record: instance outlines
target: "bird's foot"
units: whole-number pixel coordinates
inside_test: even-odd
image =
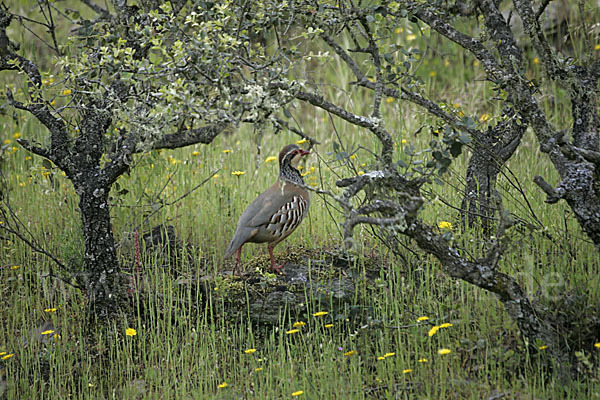
[[[284,266],[285,262],[280,265],[272,264],[271,266],[271,270],[279,274],[280,275],[287,275],[280,269]]]

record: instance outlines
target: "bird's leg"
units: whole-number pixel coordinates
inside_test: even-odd
[[[236,266],[235,266],[233,271],[233,275],[237,275],[240,276],[242,275],[241,258],[241,251],[243,246],[240,246],[237,251],[236,258]]]
[[[271,265],[271,270],[276,272],[281,275],[285,275],[285,273],[280,269],[284,266],[283,265],[285,262],[278,266],[276,265],[273,254],[273,246],[272,248],[270,242],[268,245],[268,250],[270,255]]]

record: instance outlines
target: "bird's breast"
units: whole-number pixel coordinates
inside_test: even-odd
[[[267,229],[271,234],[277,238],[282,238],[286,236],[296,229],[306,214],[309,204],[308,199],[306,199],[301,195],[294,195],[289,201],[285,203],[274,213],[269,222]]]

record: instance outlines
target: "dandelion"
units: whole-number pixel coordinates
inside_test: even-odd
[[[429,74],[430,77],[435,77],[437,75],[436,71],[431,71]]]
[[[30,160],[33,158],[30,156],[28,156],[23,159],[26,161]]]
[[[56,102],[54,98],[50,103],[51,106],[55,105]]]
[[[289,335],[292,334],[296,333],[300,331],[299,329],[291,329],[293,330],[289,330],[285,332],[285,333]]]
[[[401,142],[401,144],[406,144],[407,142],[407,140],[406,139],[402,139]]]
[[[598,342],[594,344],[595,347],[600,349],[600,342]]]
[[[323,316],[328,314],[328,312],[326,311],[320,311],[312,314],[314,315],[312,316],[318,317]]]
[[[11,143],[12,142],[11,139],[7,139],[5,140],[4,140],[3,144],[7,145]]]
[[[440,328],[439,326],[434,326],[429,330],[428,335],[430,337],[434,336]]]
[[[63,90],[62,94],[65,96],[70,95],[72,93],[71,89],[66,89],[64,90]]]
[[[490,116],[488,113],[485,113],[481,115],[479,119],[481,121],[479,122],[484,122],[488,120]]]
[[[258,372],[263,370],[263,368],[262,367],[258,367],[253,370],[256,372]]]
[[[402,372],[405,374],[412,372],[413,372],[413,369],[404,369]]]
[[[256,352],[258,350],[254,348],[251,348],[244,351],[247,354],[251,354]]]
[[[393,352],[388,352],[384,354],[384,356],[385,358],[394,356],[397,353]]]
[[[302,321],[298,321],[293,324],[294,329],[295,328],[300,328],[306,325],[306,323]]]
[[[395,101],[394,97],[387,97],[386,100],[387,103],[393,103]]]
[[[299,144],[303,144],[307,142],[308,142],[308,140],[304,138],[295,142],[297,143],[295,144],[301,145]]]
[[[395,33],[398,34],[402,33],[403,32],[403,28],[401,27],[399,27],[395,29]]]
[[[376,360],[383,360],[387,357],[382,356],[380,356],[376,358],[378,359]]]
[[[429,320],[429,317],[425,316],[420,316],[422,317],[418,317],[417,320],[417,321],[421,322],[424,321]]]
[[[439,228],[445,230],[452,230],[452,225],[450,222],[446,221],[440,221],[438,225]]]
[[[213,177],[214,180],[215,178],[215,180],[219,178],[219,174],[215,174]]]
[[[600,44],[596,44],[598,45],[595,45],[594,49],[596,50],[600,50]]]
[[[229,385],[225,382],[223,382],[217,386],[218,388],[223,389],[221,388],[225,388]]]
[[[231,174],[239,177],[240,176],[245,174],[245,171],[241,171],[237,170],[239,171],[232,171]]]
[[[54,332],[54,330],[46,330],[40,333],[43,335],[47,335],[55,333]]]
[[[194,151],[193,153],[192,151],[192,156],[197,156],[201,153],[198,151]]]
[[[13,134],[13,138],[15,139],[19,139],[21,137],[21,133],[20,132],[16,132]]]
[[[58,309],[56,308],[48,308],[43,310],[45,311],[43,312],[52,313],[54,312]]]
[[[542,345],[538,347],[538,349],[543,351],[544,350],[548,348],[548,346],[546,345]]]
[[[408,41],[412,41],[416,39],[417,37],[417,35],[415,34],[410,34],[406,36],[406,40]]]
[[[539,58],[535,57],[533,60],[533,64],[537,64],[535,65],[539,64]]]
[[[427,363],[428,361],[428,359],[426,358],[422,358],[417,361],[420,363]]]
[[[226,154],[231,152],[231,150],[229,149],[224,149],[226,150],[221,151]]]
[[[478,67],[480,63],[478,60],[474,60],[473,62],[473,66],[476,67]]]
[[[137,331],[135,329],[131,328],[127,328],[125,333],[126,333],[127,336],[133,336],[137,335]]]
[[[451,353],[451,350],[446,348],[442,348],[438,350],[438,354],[442,355],[446,355]]]
[[[323,326],[326,328],[332,328],[333,326],[333,324],[327,324]]]
[[[273,162],[277,160],[277,157],[275,156],[270,156],[265,159],[265,163]]]
[[[358,353],[354,350],[350,350],[352,351],[349,351],[345,353],[344,352],[344,356],[345,356],[349,357],[354,355]]]
[[[9,353],[11,354],[7,354],[1,357],[2,360],[7,360],[14,356],[14,353]]]
[[[446,328],[451,327],[454,325],[450,323],[444,323],[438,326],[441,328]]]
[[[361,170],[359,172],[358,170],[358,175],[361,176],[365,174],[365,172]]]
[[[291,394],[294,398],[295,397],[302,395],[304,392],[301,390],[297,391],[296,391]]]
[[[20,268],[20,266],[18,265],[15,265],[11,266],[11,268],[12,270],[16,270]]]

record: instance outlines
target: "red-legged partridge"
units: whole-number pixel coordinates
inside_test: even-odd
[[[280,173],[276,182],[269,188],[255,199],[245,210],[239,219],[235,233],[225,253],[225,259],[237,252],[236,270],[241,275],[241,250],[243,245],[248,242],[257,243],[268,243],[268,249],[270,257],[272,270],[282,274],[281,268],[283,264],[277,267],[273,255],[273,248],[293,232],[298,226],[308,211],[309,205],[309,193],[298,184],[305,184],[297,168],[301,158],[310,153],[293,144],[284,147],[279,154]]]

